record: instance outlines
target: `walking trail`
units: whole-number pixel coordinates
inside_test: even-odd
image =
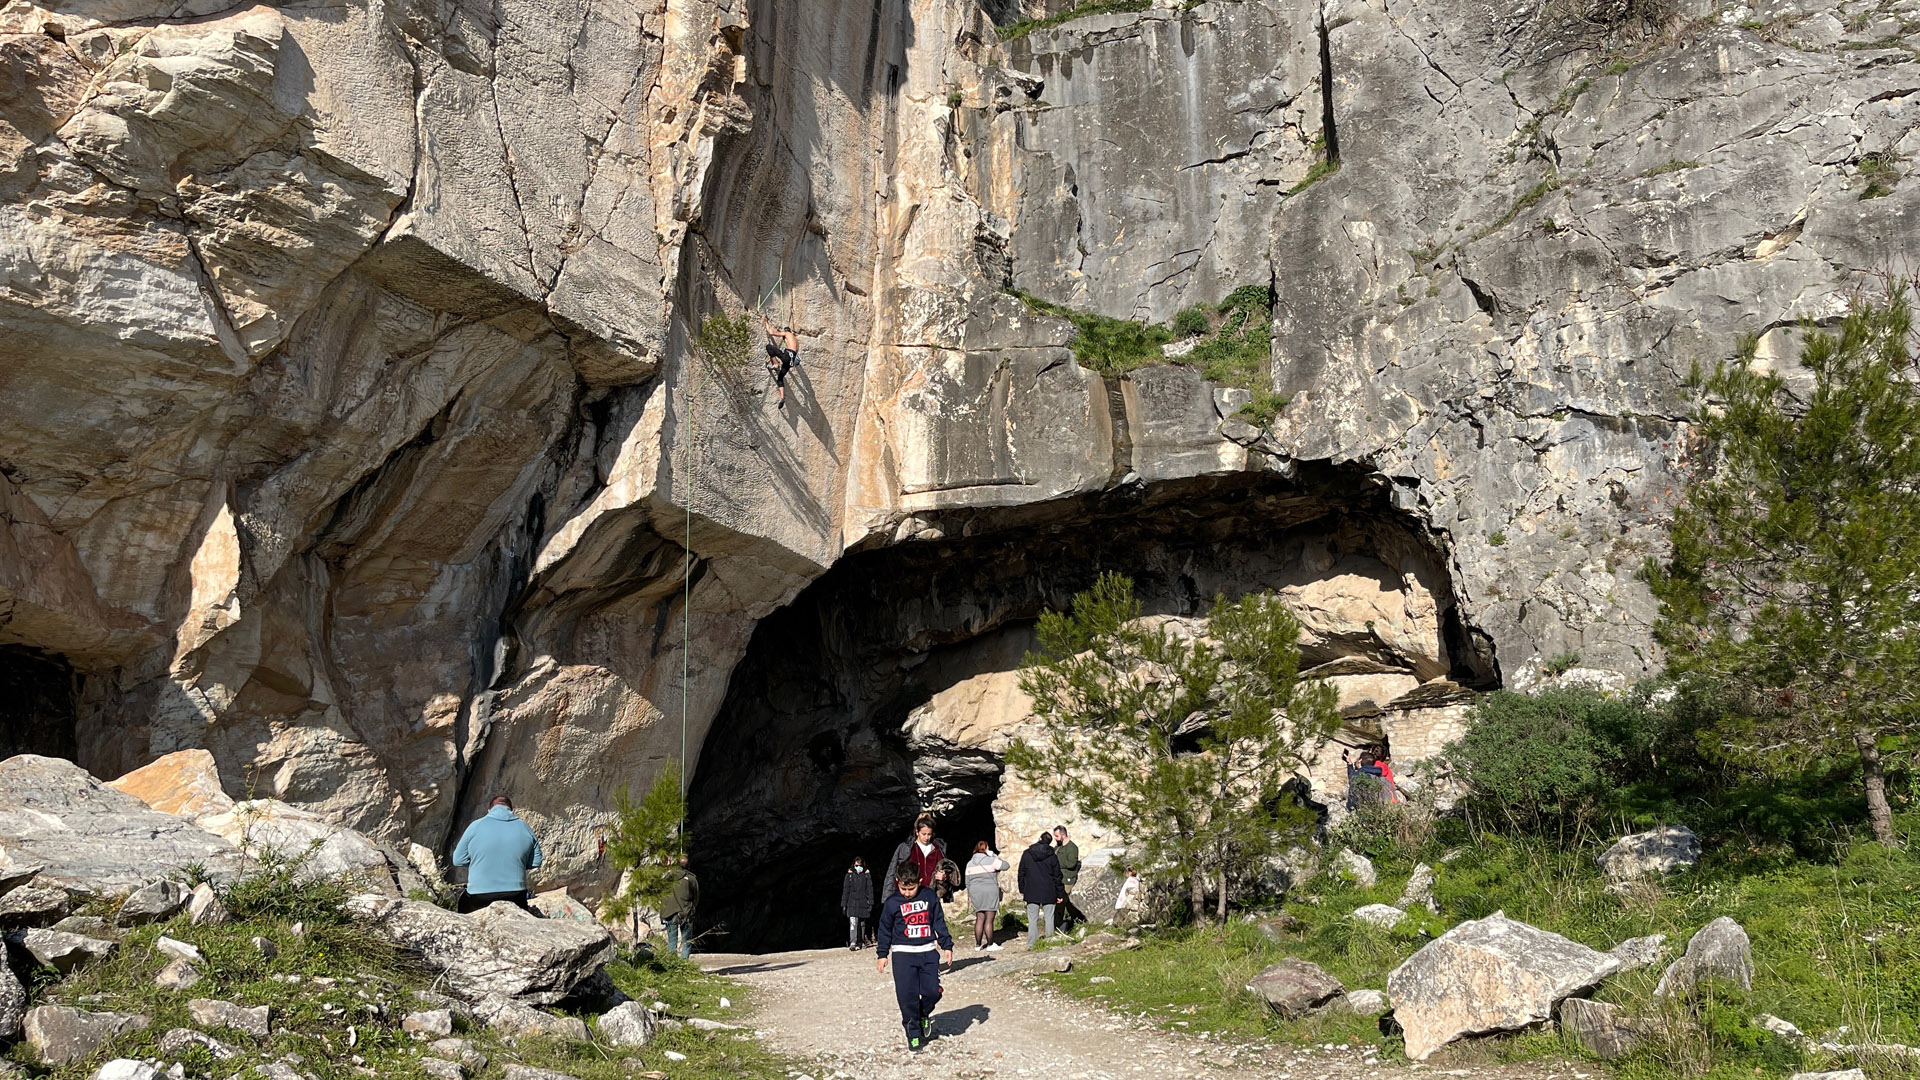
[[[769,1046],[799,1061],[812,1080],[972,1080],[976,1078],[1038,1077],[1047,1080],[1132,1080],[1143,1076],[1208,1080],[1428,1080],[1463,1077],[1479,1080],[1598,1080],[1598,1070],[1556,1062],[1509,1066],[1396,1066],[1379,1063],[1371,1048],[1215,1041],[1123,1015],[1053,989],[1032,974],[1060,954],[1050,950],[1028,957],[1017,942],[996,955],[957,951],[955,967],[943,977],[945,995],[935,1018],[936,1040],[919,1055],[906,1051],[890,975],[877,973],[873,951],[822,950],[759,955],[713,954],[697,957],[705,970],[730,976],[750,988],[755,1009],[750,1022]]]

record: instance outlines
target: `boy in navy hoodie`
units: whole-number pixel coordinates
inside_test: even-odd
[[[940,963],[952,963],[953,944],[936,891],[921,885],[919,869],[909,861],[896,872],[896,889],[882,906],[877,929],[878,971],[886,973],[891,953],[897,998],[910,1051],[919,1051],[932,1036],[932,1013],[943,991],[940,985]]]

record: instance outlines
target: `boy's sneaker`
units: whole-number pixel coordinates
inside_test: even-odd
[[[923,1038],[911,1037],[908,1040],[908,1048],[910,1052],[918,1052],[922,1050],[924,1046]]]
[[[933,1039],[933,1024],[930,1017],[924,1017],[921,1024],[923,1038],[929,1041]]]

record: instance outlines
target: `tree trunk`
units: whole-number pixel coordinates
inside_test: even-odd
[[[1197,926],[1204,926],[1207,922],[1207,914],[1205,904],[1205,888],[1206,880],[1203,870],[1196,866],[1191,875],[1191,894],[1193,916]]]
[[[1895,843],[1890,806],[1886,797],[1884,769],[1874,729],[1856,726],[1854,736],[1862,764],[1869,823],[1875,840],[1889,846]]]
[[[1222,926],[1226,926],[1227,906],[1227,874],[1224,868],[1220,871],[1220,890],[1217,905],[1217,919]]]

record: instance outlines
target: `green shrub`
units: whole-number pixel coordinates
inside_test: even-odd
[[[702,324],[695,343],[698,353],[714,366],[723,369],[735,369],[744,367],[751,363],[754,355],[754,347],[752,319],[746,312],[732,317],[723,312],[708,317]]]
[[[1148,9],[1151,5],[1151,0],[1092,0],[1060,13],[1043,18],[1020,20],[997,29],[1001,41],[1011,40],[1041,29],[1047,29],[1077,19],[1099,14],[1136,12]]]
[[[342,881],[312,874],[306,869],[312,854],[290,857],[265,849],[253,871],[233,880],[220,894],[221,901],[237,921],[266,920],[321,926],[342,924],[348,919],[342,909],[352,892]]]
[[[1197,336],[1206,332],[1212,327],[1208,311],[1202,307],[1191,307],[1179,313],[1172,323],[1173,332],[1181,338]]]
[[[1290,401],[1288,396],[1275,391],[1255,390],[1251,400],[1236,411],[1235,417],[1257,427],[1264,428],[1272,424]]]
[[[1118,376],[1135,369],[1169,362],[1160,347],[1180,337],[1206,335],[1193,349],[1172,362],[1198,369],[1205,378],[1221,386],[1254,389],[1266,386],[1273,295],[1269,286],[1240,286],[1218,305],[1198,305],[1182,311],[1170,325],[1157,325],[1114,318],[1045,301],[1025,293],[1014,292],[1033,311],[1070,320],[1079,332],[1070,345],[1079,364],[1104,375]],[[1275,416],[1287,400],[1268,391],[1269,397],[1263,403]]]

